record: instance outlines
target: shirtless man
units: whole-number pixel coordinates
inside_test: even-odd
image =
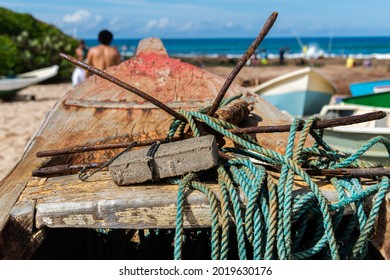
[[[121,61],[120,59],[120,55],[117,49],[113,47],[109,46],[113,38],[113,34],[107,30],[102,30],[99,34],[98,39],[101,44],[95,47],[90,48],[87,55],[86,62],[91,65],[101,70],[103,70],[109,67],[114,65],[118,65]]]

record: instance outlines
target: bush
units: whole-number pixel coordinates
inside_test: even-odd
[[[77,46],[77,40],[65,34],[57,28],[53,26],[40,21],[28,14],[24,14],[16,13],[0,7],[0,27],[1,45],[6,44],[0,48],[0,66],[2,75],[9,75],[22,73],[54,65],[59,65],[60,69],[57,78],[62,79],[69,79],[74,66],[58,57],[60,52],[73,54]]]
[[[19,59],[18,58],[18,51],[16,46],[12,40],[7,36],[3,35],[0,35],[0,76],[4,76],[13,75],[17,74],[18,69],[20,69],[21,64]]]

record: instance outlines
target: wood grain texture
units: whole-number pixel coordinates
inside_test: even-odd
[[[46,235],[46,229],[41,229],[37,230],[34,225],[35,213],[35,203],[32,201],[22,201],[15,204],[15,206],[11,209],[9,221],[6,226],[0,237],[0,259],[27,259],[31,257],[40,245]]]
[[[14,185],[10,184],[5,191],[5,188],[0,188],[0,196],[1,194],[0,201],[0,235],[1,233],[3,228],[7,221],[8,221],[9,213],[14,205],[17,199],[20,195],[24,189],[28,179],[26,178],[23,182],[23,180],[19,181]],[[4,191],[2,194],[2,190]]]
[[[76,175],[72,175],[49,178],[40,185],[32,184],[27,187],[20,198],[20,201],[27,201],[36,200],[36,228],[46,227],[117,228],[132,228],[136,229],[153,228],[175,228],[177,197],[177,186],[163,183],[157,184],[143,184],[125,187],[118,187],[110,178],[108,172],[103,171],[98,173],[87,182],[80,181]],[[209,204],[205,195],[199,191],[187,190],[185,195],[184,226],[188,228],[196,228],[209,227],[211,224]],[[325,183],[324,179],[318,179],[322,192],[329,201],[333,202],[337,200],[337,194],[331,185]],[[304,182],[297,180],[294,189],[294,195],[305,193],[309,190]],[[207,184],[220,201],[220,187],[214,183]],[[247,200],[244,194],[240,192],[241,207],[245,207]],[[351,209],[347,208],[345,213],[350,213]]]

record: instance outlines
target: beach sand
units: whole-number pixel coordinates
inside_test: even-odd
[[[319,72],[336,86],[338,95],[350,95],[349,84],[352,83],[378,79],[386,79],[390,78],[390,61],[386,60],[373,60],[373,66],[369,68],[362,66],[362,61],[357,60],[356,62],[359,66],[352,68],[345,68],[345,60],[339,58],[337,59],[322,59],[314,60],[312,64],[315,70]],[[271,62],[273,65],[265,66],[247,66],[242,69],[236,78],[235,82],[247,87],[252,87],[276,77],[302,68],[304,66],[298,66],[298,61],[294,60],[290,60],[283,66],[277,65],[277,61]],[[230,73],[232,68],[216,66],[217,67],[206,67],[205,69],[226,78]]]
[[[40,125],[45,116],[55,104],[57,100],[69,91],[72,87],[70,83],[61,83],[59,84],[35,85],[27,88],[18,93],[16,100],[9,102],[0,102],[1,113],[0,118],[0,178],[3,178],[13,168],[20,158],[26,145]],[[349,83],[380,78],[389,78],[390,74],[389,69],[390,61],[374,61],[372,68],[365,68],[361,66],[350,69],[345,68],[343,60],[323,59],[314,62],[316,69],[336,85],[338,89],[338,94],[349,95]],[[297,66],[295,61],[287,61],[287,65],[281,66],[276,65],[270,66],[247,66],[242,69],[235,81],[244,86],[253,86],[285,73],[302,68],[302,66]],[[215,67],[206,67],[204,69],[227,78],[233,67],[217,66]],[[30,95],[35,96],[35,100],[27,100]]]
[[[47,114],[57,101],[61,97],[72,88],[71,83],[63,83],[59,84],[35,85],[27,88],[19,92],[15,100],[8,102],[0,101],[0,148],[0,179],[7,175],[9,171],[13,168],[20,158],[26,145],[35,132],[39,127],[46,114]],[[29,100],[30,96],[34,96],[36,100]]]

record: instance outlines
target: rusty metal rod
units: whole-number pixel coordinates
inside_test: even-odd
[[[90,146],[83,146],[68,148],[53,150],[43,151],[37,152],[36,157],[47,157],[59,155],[63,155],[77,153],[94,151],[112,149],[126,148],[130,143],[121,143],[105,144]],[[238,125],[242,120],[246,118],[249,113],[248,104],[243,100],[239,100],[228,105],[223,108],[219,109],[216,113],[218,116],[218,118],[232,123]],[[168,140],[165,138],[159,138],[161,139],[156,139],[141,141],[137,142],[136,146],[147,146],[152,144],[158,141],[164,143]],[[168,141],[176,141],[182,139],[179,137],[173,137]],[[234,115],[239,114],[239,117]]]
[[[378,167],[380,168],[345,168],[337,170],[326,169],[321,172],[321,175],[333,176],[358,177],[369,178],[373,178],[379,176],[390,176],[390,169],[388,168]]]
[[[90,65],[83,62],[79,61],[75,58],[69,55],[60,52],[60,57],[61,57],[70,62],[94,74],[115,84],[125,89],[134,93],[144,99],[150,102],[166,112],[172,116],[183,121],[187,120],[180,114],[174,110],[158,100],[144,92],[114,77],[109,74]]]
[[[228,89],[237,75],[246,63],[251,57],[272,27],[279,13],[275,12],[268,18],[262,29],[256,38],[251,45],[240,59],[237,64],[227,78],[225,82],[219,92],[207,114],[210,116],[213,116],[217,110]]]
[[[337,118],[333,119],[319,120],[313,124],[312,128],[317,129],[327,128],[340,126],[344,126],[359,123],[375,120],[381,119],[385,117],[386,113],[382,111],[378,111],[359,115],[344,117]],[[234,134],[264,133],[285,132],[289,131],[291,125],[287,125],[269,126],[263,126],[243,128],[234,129],[228,130]],[[298,126],[298,130],[303,130],[303,122]]]
[[[78,172],[84,169],[90,169],[97,168],[101,167],[104,163],[90,163],[92,164],[74,165],[70,164],[60,165],[48,167],[39,168],[33,171],[32,175],[36,177],[45,177],[57,175],[64,175],[73,174]]]
[[[314,169],[302,168],[308,175],[315,176],[336,176],[353,177],[370,178],[374,178],[378,176],[390,176],[390,169],[388,168],[378,167],[380,168],[344,168],[336,170],[328,169]],[[74,174],[84,169],[92,169],[101,167],[105,163],[89,163],[91,164],[79,165],[62,165],[40,168],[33,171],[32,175],[36,177],[46,177],[58,175],[65,175]],[[278,166],[265,164],[261,164],[269,171],[278,172],[282,171],[280,166]],[[224,160],[228,160],[233,158],[231,155],[220,152],[219,154],[220,158]]]
[[[334,119],[326,120],[318,120],[313,124],[313,128],[317,129],[320,128],[325,128],[348,125],[369,121],[380,119],[385,117],[386,113],[382,111],[373,112],[360,115],[344,117]],[[75,147],[53,150],[41,151],[37,152],[36,157],[46,157],[70,154],[84,152],[95,151],[99,150],[123,148],[127,147],[131,143],[119,143],[115,144],[106,144],[91,146],[85,146]],[[233,129],[229,131],[235,134],[259,133],[288,132],[290,129],[290,125],[282,125],[278,126],[264,126]],[[137,146],[145,146],[150,145],[157,141],[164,143],[167,140],[165,139],[156,139],[141,141],[137,142]],[[175,141],[182,139],[179,137],[175,137],[170,140]],[[299,131],[303,129],[303,124],[298,127]]]
[[[390,176],[390,168],[377,167],[379,168],[344,168],[335,170],[331,169],[316,169],[302,168],[308,175],[315,176],[334,176],[353,177],[370,178],[374,178],[378,176]],[[277,172],[281,172],[281,167],[279,166],[264,164],[260,164],[270,171]]]
[[[40,151],[36,153],[36,157],[47,157],[70,154],[102,150],[115,149],[125,148],[129,146],[132,142],[121,143],[105,144],[90,146],[83,146],[67,148],[52,150]],[[154,139],[141,141],[137,141],[134,147],[141,146],[146,146],[151,145],[159,140],[162,143],[164,143],[172,141],[177,141],[183,138],[177,137],[173,137],[168,141],[167,138]]]
[[[390,176],[390,168],[379,167],[375,168],[352,168],[330,169],[320,169],[302,168],[308,175],[315,176],[336,176],[353,177],[374,178],[378,176]],[[258,163],[263,166],[266,170],[276,172],[281,172],[282,167],[265,163]],[[233,155],[225,153],[219,151],[219,157],[226,161],[233,159],[234,157]]]

